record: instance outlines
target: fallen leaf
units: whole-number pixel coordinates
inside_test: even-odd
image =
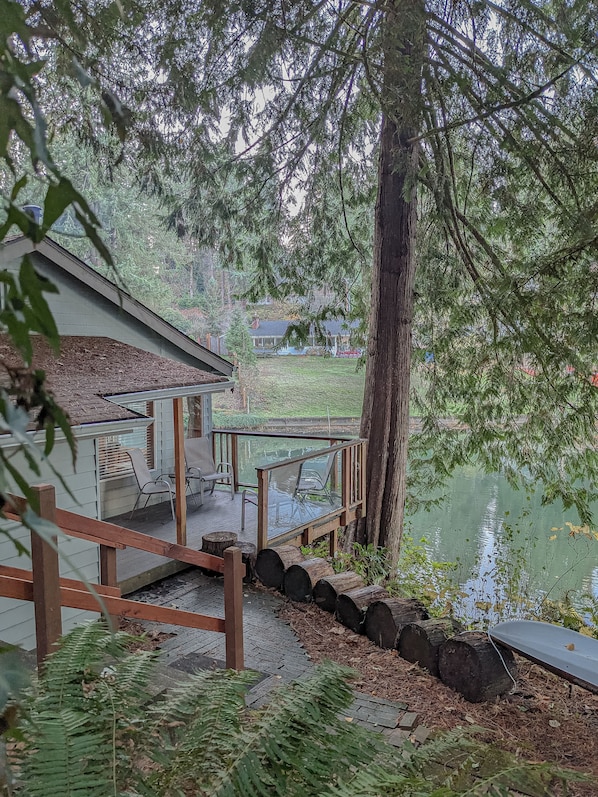
[[[569,643],[571,644],[567,644],[566,647],[568,650],[573,651],[575,648],[575,644],[573,643]]]

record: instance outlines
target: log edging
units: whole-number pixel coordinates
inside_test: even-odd
[[[430,619],[422,603],[416,599],[403,599],[391,597],[385,589],[379,585],[357,586],[342,592],[336,592],[335,585],[359,583],[359,576],[350,570],[335,574],[328,560],[321,558],[306,559],[296,546],[286,545],[259,551],[256,563],[256,576],[266,586],[282,590],[289,570],[306,584],[298,598],[289,597],[304,603],[312,600],[324,611],[330,612],[331,595],[336,593],[335,619],[358,635],[365,632],[369,607],[378,604],[384,606],[396,625],[396,632],[390,644],[388,634],[367,634],[371,641],[381,647],[395,649],[401,657],[425,667],[432,676],[438,677],[450,688],[458,692],[471,703],[491,700],[511,690],[518,669],[512,652],[502,646],[500,655],[485,632],[463,632],[460,623],[452,618]],[[409,635],[427,637],[428,653],[415,658],[402,647],[401,640],[405,632]],[[265,583],[260,571],[260,556],[272,556],[274,552],[278,558],[275,570],[277,574],[282,569],[282,577],[267,575],[271,583]],[[458,672],[461,660],[463,672]],[[318,589],[319,598],[314,597]],[[372,609],[371,616],[377,611]]]

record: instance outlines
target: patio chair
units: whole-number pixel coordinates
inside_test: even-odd
[[[275,517],[274,526],[279,525],[281,521],[281,509],[287,508],[289,513],[283,516],[292,520],[296,512],[301,511],[301,507],[297,500],[297,487],[301,468],[295,463],[269,470],[268,479],[268,504],[269,508],[275,507]],[[243,490],[242,494],[241,517],[241,531],[245,529],[246,504],[258,507],[258,493],[253,488]]]
[[[134,474],[138,485],[139,491],[135,504],[131,512],[130,516],[131,518],[140,500],[143,495],[147,496],[143,509],[146,506],[150,498],[154,495],[168,494],[170,502],[173,521],[175,518],[174,501],[175,491],[170,482],[161,474],[157,477],[152,476],[146,462],[144,453],[139,449],[129,449],[127,452],[132,464]]]
[[[333,452],[328,455],[325,466],[323,470],[318,470],[313,467],[306,467],[310,462],[303,462],[302,464],[296,489],[296,497],[301,500],[306,498],[311,495],[318,496],[325,496],[332,505],[333,501],[332,494],[328,484],[334,465],[336,458],[336,452]]]
[[[186,476],[188,480],[195,479],[199,480],[200,496],[200,503],[203,503],[204,488],[207,483],[211,485],[210,494],[212,494],[217,483],[226,484],[230,487],[231,500],[234,500],[234,485],[232,464],[225,462],[220,462],[216,465],[213,458],[211,441],[208,437],[185,438],[184,445],[186,468]]]

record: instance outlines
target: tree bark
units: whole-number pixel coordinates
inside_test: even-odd
[[[291,565],[299,563],[305,559],[299,548],[291,545],[283,545],[276,548],[266,548],[259,551],[256,561],[255,570],[258,578],[265,586],[280,589],[282,588],[285,572]]]
[[[405,624],[421,619],[428,619],[428,614],[423,604],[415,598],[405,599],[388,597],[375,601],[368,606],[365,617],[364,626],[365,633],[372,642],[385,649],[394,649],[397,642],[398,633]]]
[[[338,596],[337,600],[335,616],[339,622],[353,631],[360,634],[364,632],[363,627],[365,616],[365,612],[369,604],[385,597],[389,597],[388,592],[382,587],[377,585],[373,585],[351,590]]]
[[[225,549],[236,544],[237,540],[237,534],[233,532],[213,532],[202,536],[202,545],[201,550],[206,553],[217,556],[222,558]]]
[[[439,674],[442,681],[448,686],[458,692],[469,702],[480,702],[491,699],[510,690],[514,684],[513,680],[517,674],[517,669],[512,651],[502,648],[500,656],[484,632],[464,632],[442,643],[439,653]]]
[[[314,600],[318,607],[327,612],[334,612],[338,595],[351,590],[364,586],[363,579],[358,574],[351,571],[346,571],[325,578],[321,578],[315,585],[313,593]]]
[[[291,565],[287,570],[284,577],[283,586],[283,590],[286,596],[291,600],[299,602],[311,602],[313,599],[313,590],[315,586],[320,579],[332,576],[335,573],[332,567],[325,559],[319,558],[311,558],[297,564]]]
[[[450,618],[423,620],[407,624],[402,628],[398,638],[397,647],[400,656],[410,662],[417,663],[422,667],[428,670],[431,675],[438,676],[438,658],[440,646],[449,638],[463,630],[459,622]]]
[[[381,97],[383,112],[378,171],[378,191],[375,211],[374,256],[364,401],[360,436],[369,439],[366,481],[367,497],[367,514],[347,536],[349,546],[354,540],[386,547],[394,564],[397,560],[402,536],[406,490],[412,324],[416,265],[417,190],[416,185],[419,166],[419,145],[413,142],[420,128],[421,106],[421,81],[425,35],[425,8],[422,0],[389,0],[386,4],[383,36],[384,80]]]

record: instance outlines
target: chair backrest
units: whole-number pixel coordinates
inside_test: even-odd
[[[204,474],[211,474],[216,472],[216,467],[212,453],[212,445],[211,440],[207,437],[197,437],[193,438],[186,438],[184,442],[185,459],[187,468],[198,468]]]
[[[287,493],[291,496],[295,494],[300,474],[300,463],[292,463],[288,465],[283,465],[272,469],[269,473],[269,486],[281,492]]]
[[[141,489],[148,483],[153,481],[153,478],[147,464],[144,452],[139,449],[130,449],[126,451],[132,463],[133,471],[139,487]]]
[[[322,475],[322,481],[324,485],[326,484],[334,466],[336,458],[337,452],[331,452],[328,456],[325,469]]]

